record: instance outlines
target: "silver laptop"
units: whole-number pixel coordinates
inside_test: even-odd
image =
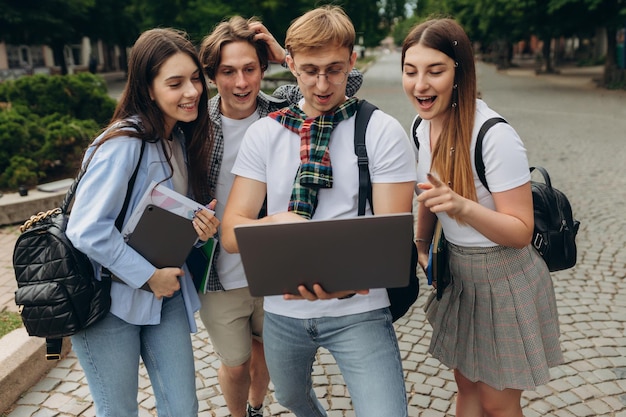
[[[298,294],[297,288],[301,283],[311,290],[314,283],[320,283],[326,292],[379,288],[404,287],[408,284],[411,262],[411,245],[413,241],[413,215],[409,213],[361,217],[347,219],[313,220],[305,222],[236,226],[234,230],[250,291],[253,296],[279,295],[287,293]]]

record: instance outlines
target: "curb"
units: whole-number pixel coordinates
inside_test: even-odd
[[[51,369],[57,365],[57,361],[46,361],[46,339],[28,336],[25,328],[21,327],[0,338],[0,386],[0,414],[12,406],[20,396],[36,383]],[[64,358],[70,350],[69,340],[64,340],[63,347],[61,354]]]
[[[30,216],[60,206],[65,196],[67,189],[60,190],[52,192],[45,192],[34,189],[29,191],[28,195],[23,197],[15,193],[4,194],[0,201],[0,226],[22,223],[30,218]]]

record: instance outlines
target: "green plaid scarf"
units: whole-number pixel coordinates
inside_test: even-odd
[[[315,118],[307,118],[306,114],[296,105],[273,112],[267,115],[288,129],[299,134],[301,142],[300,153],[301,164],[296,175],[288,210],[311,220],[316,208],[319,188],[331,188],[333,183],[331,162],[328,147],[332,131],[337,124],[352,117],[356,113],[358,98],[350,98],[333,112],[321,115]]]

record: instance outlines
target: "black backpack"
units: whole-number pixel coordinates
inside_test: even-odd
[[[18,288],[15,293],[15,302],[20,308],[21,317],[28,334],[32,336],[45,337],[47,348],[46,358],[51,361],[60,359],[63,337],[70,336],[100,320],[108,314],[111,302],[110,293],[111,279],[107,274],[103,274],[102,280],[96,280],[93,265],[88,257],[74,247],[65,234],[67,223],[69,219],[69,208],[79,182],[85,172],[86,165],[70,187],[60,207],[33,216],[20,227],[21,235],[17,238],[13,254],[13,265]],[[123,208],[116,221],[116,225],[120,230],[130,199],[130,195],[146,145],[143,140],[139,161],[130,180]]]
[[[565,194],[553,187],[548,173],[545,168],[537,166],[529,168],[532,173],[535,169],[543,175],[544,182],[531,181],[531,187],[533,199],[534,219],[534,234],[532,240],[533,247],[539,252],[551,272],[572,268],[577,262],[577,251],[575,239],[581,222],[574,219],[570,203]],[[498,123],[507,123],[505,119],[496,116],[484,122],[479,131],[475,147],[474,162],[479,179],[485,188],[489,190],[485,174],[485,168],[482,156],[482,145],[485,134],[492,126]],[[422,119],[418,116],[414,121],[411,130],[414,141],[419,151],[419,144],[416,133],[416,129]]]
[[[365,132],[372,113],[378,108],[365,100],[360,99],[355,119],[355,134],[354,139],[355,153],[358,159],[359,177],[359,192],[358,213],[359,217],[365,214],[366,202],[369,201],[371,210],[374,213],[372,205],[372,186],[369,172],[367,151],[365,144]],[[408,270],[409,278],[409,284],[407,287],[393,288],[386,288],[390,302],[390,309],[392,316],[394,322],[406,314],[406,313],[416,300],[419,293],[419,282],[417,276],[417,251],[414,243],[412,240],[406,244],[410,243],[411,249],[411,263]]]

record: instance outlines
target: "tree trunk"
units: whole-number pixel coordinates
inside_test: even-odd
[[[616,59],[617,47],[617,42],[616,38],[617,32],[615,28],[607,28],[606,32],[607,38],[607,48],[605,60],[605,68],[615,66],[617,63]]]
[[[61,75],[66,75],[68,72],[67,64],[65,59],[64,48],[64,43],[54,42],[51,46],[53,53],[54,61],[55,65],[59,66],[61,70]]]
[[[553,73],[554,71],[551,59],[551,40],[550,38],[543,40],[542,53],[545,65],[545,72],[548,73]]]
[[[617,33],[616,29],[612,28],[606,28],[607,44],[607,50],[605,60],[603,79],[603,84],[605,87],[614,82],[615,82],[618,77],[615,75],[620,73],[617,68],[616,52],[617,54],[617,42],[616,37]]]

